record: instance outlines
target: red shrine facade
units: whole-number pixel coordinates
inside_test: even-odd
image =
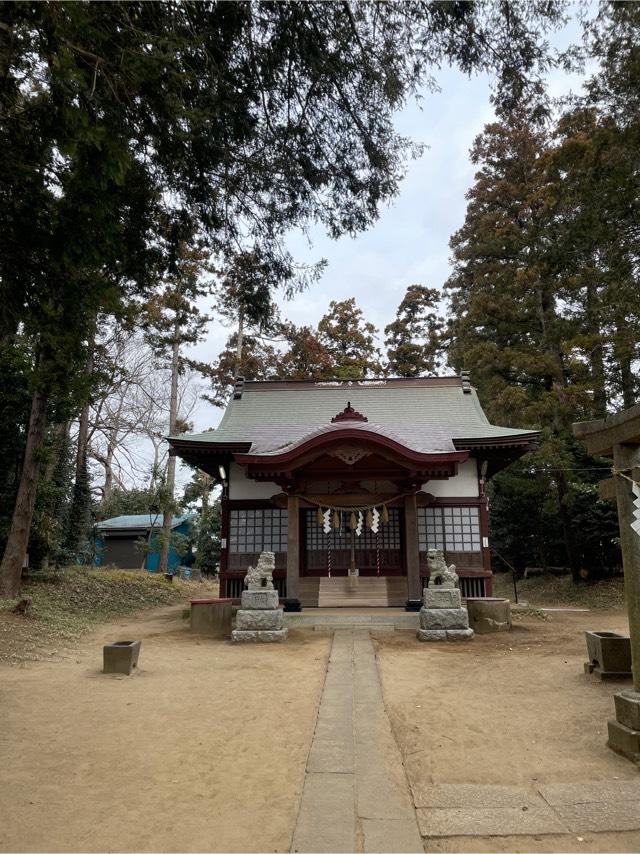
[[[239,599],[246,571],[264,549],[276,553],[275,583],[288,608],[349,604],[417,607],[427,573],[428,550],[441,548],[448,563],[455,563],[464,596],[492,595],[486,480],[535,445],[539,433],[489,424],[467,375],[450,377],[311,382],[282,381],[238,382],[218,430],[170,438],[172,451],[223,483],[222,510],[221,595]]]

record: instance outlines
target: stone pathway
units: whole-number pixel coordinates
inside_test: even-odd
[[[503,836],[536,837],[543,835],[573,835],[640,830],[640,781],[603,781],[595,783],[551,784],[533,788],[506,785],[448,784],[414,785],[410,792],[399,751],[390,728],[383,701],[373,645],[367,629],[336,629],[312,742],[307,759],[304,787],[291,848],[292,852],[422,852],[429,839],[465,837],[487,838]]]
[[[543,785],[537,789],[514,786],[467,784],[439,784],[414,788],[413,792],[421,833],[425,837],[446,837],[467,836],[480,837],[602,833],[640,830],[640,782],[607,780],[593,783]]]
[[[386,716],[373,646],[368,631],[337,630],[334,637],[312,745],[308,756],[303,793],[291,850],[295,852],[424,852],[400,755]]]

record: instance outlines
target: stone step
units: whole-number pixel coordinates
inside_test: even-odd
[[[373,607],[402,606],[406,601],[407,594],[406,579],[398,577],[394,578],[362,576],[354,579],[349,577],[321,578],[319,584],[318,607]]]

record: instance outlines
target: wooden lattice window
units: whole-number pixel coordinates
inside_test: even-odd
[[[432,547],[453,552],[479,552],[481,548],[479,510],[478,506],[462,507],[450,506],[446,507],[429,506],[418,508],[418,528],[419,550],[425,552]]]
[[[279,508],[266,508],[264,509],[251,509],[241,510],[233,509],[229,511],[229,549],[231,553],[258,553],[262,551],[287,552],[287,511]]]

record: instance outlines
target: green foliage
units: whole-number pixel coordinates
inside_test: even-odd
[[[333,361],[333,374],[338,379],[363,379],[368,377],[381,375],[380,353],[375,344],[376,326],[365,320],[361,309],[357,307],[355,297],[341,301],[331,301],[327,312],[318,323],[318,338]]]
[[[279,361],[278,375],[284,379],[321,381],[329,379],[334,376],[334,363],[330,354],[318,335],[309,327],[299,327],[289,324],[286,328],[286,336],[288,348]]]
[[[195,470],[190,482],[186,485],[181,505],[183,509],[199,513],[191,534],[192,543],[195,547],[195,566],[208,576],[216,573],[220,562],[221,504],[219,497],[212,502],[210,493],[211,483],[211,477],[203,472]]]
[[[0,389],[0,553],[3,549],[7,536],[18,484],[24,447],[26,426],[28,422],[31,399],[29,384],[29,377],[31,370],[32,354],[26,340],[22,340],[17,347],[5,342],[0,343],[0,373],[2,380]]]
[[[550,60],[543,32],[562,21],[559,3],[530,0],[516,8],[475,4],[412,4],[412,13],[397,5],[247,2],[187,3],[4,3],[0,10],[0,232],[11,251],[0,253],[0,339],[21,350],[26,340],[33,353],[29,374],[34,429],[20,480],[24,491],[3,561],[0,585],[6,590],[17,589],[38,472],[37,455],[45,440],[46,408],[55,424],[71,420],[89,399],[94,378],[89,370],[94,329],[99,318],[131,316],[175,265],[181,246],[201,231],[212,254],[226,257],[245,247],[255,248],[280,280],[301,283],[284,241],[289,229],[320,222],[333,237],[361,232],[376,218],[381,206],[397,193],[409,157],[420,150],[395,131],[391,117],[422,84],[434,86],[427,69],[451,62],[466,72],[497,70],[501,97],[523,92]]]
[[[387,369],[392,376],[410,377],[432,375],[436,372],[438,355],[442,347],[441,332],[443,321],[436,312],[442,294],[438,290],[419,285],[410,285],[398,308],[395,320],[385,328],[388,364]]]
[[[471,158],[478,168],[463,227],[452,237],[454,271],[448,283],[453,313],[446,333],[451,364],[470,370],[490,420],[516,427],[543,427],[541,445],[535,455],[495,478],[492,487],[492,526],[496,548],[517,566],[533,561],[570,565],[575,579],[605,574],[618,568],[617,522],[611,505],[596,500],[595,481],[607,473],[572,440],[571,423],[590,419],[635,402],[639,391],[637,366],[640,355],[640,305],[638,298],[640,185],[638,167],[640,116],[635,89],[624,94],[621,82],[636,87],[639,52],[629,33],[640,31],[640,17],[636,5],[602,7],[595,42],[604,64],[591,83],[587,99],[575,103],[553,124],[542,124],[534,108],[505,111],[476,139]],[[619,108],[624,102],[630,108],[623,117]]]
[[[93,507],[93,514],[96,521],[101,521],[123,515],[149,514],[153,519],[159,514],[160,510],[159,498],[156,490],[142,489],[133,489],[127,490],[114,488],[108,496]]]
[[[217,406],[223,407],[227,404],[230,392],[233,387],[236,376],[242,376],[247,380],[267,380],[279,375],[280,360],[278,351],[270,344],[250,335],[244,335],[241,356],[239,362],[237,356],[237,335],[235,334],[228,339],[226,348],[219,354],[215,363],[205,370],[207,375],[211,382],[211,394],[205,395],[205,399]]]

